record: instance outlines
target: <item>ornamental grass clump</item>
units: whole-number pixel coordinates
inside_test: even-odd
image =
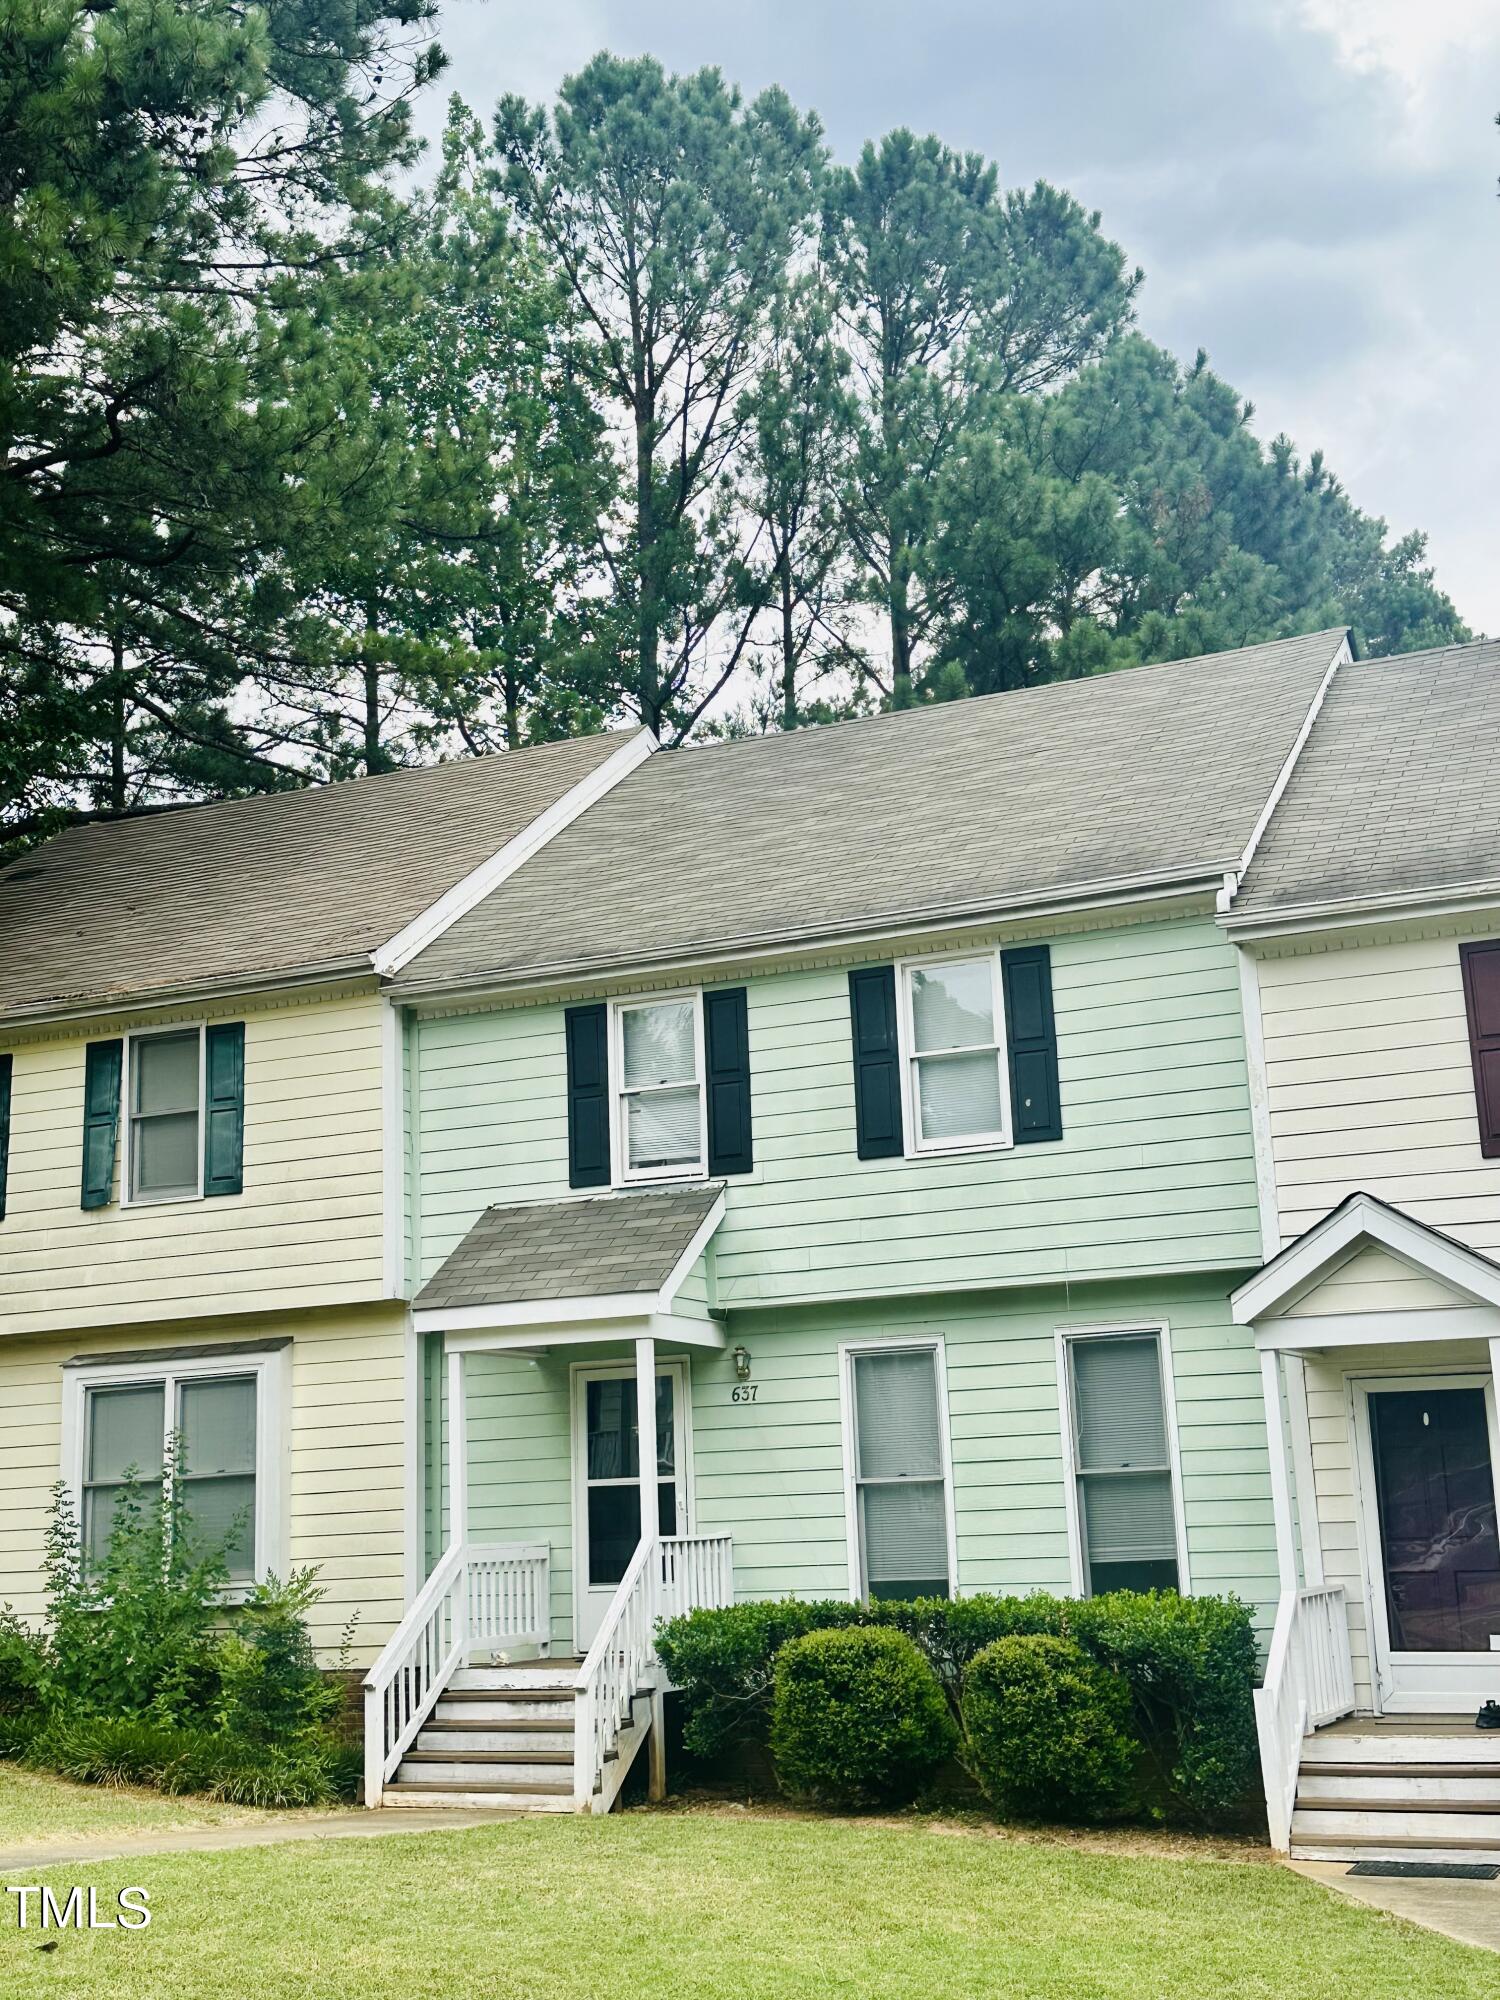
[[[1045,1635],[1013,1635],[997,1640],[973,1657],[965,1673],[962,1702],[966,1762],[985,1794],[1002,1813],[1041,1820],[1096,1821],[1124,1817],[1138,1806],[1137,1777],[1142,1747],[1133,1727],[1131,1690],[1121,1676],[1093,1662],[1075,1642]]]
[[[906,1804],[931,1782],[957,1745],[957,1732],[937,1678],[913,1642],[900,1632],[875,1628],[814,1631],[783,1644],[775,1659],[771,1746],[778,1782],[791,1794],[831,1805],[860,1806]]]

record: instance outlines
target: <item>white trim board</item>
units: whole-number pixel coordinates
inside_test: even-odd
[[[1226,873],[1217,906],[1220,916],[1227,915],[1268,826],[1293,774],[1300,755],[1310,735],[1338,666],[1353,661],[1349,635],[1346,631],[1312,699],[1300,729],[1277,776],[1235,869]]]
[[[501,847],[371,954],[371,965],[382,978],[393,976],[518,870],[558,834],[620,782],[659,747],[653,733],[643,726],[630,734],[622,745]]]
[[[432,1332],[445,1331],[444,1345],[446,1353],[501,1352],[530,1355],[566,1346],[606,1345],[648,1336],[671,1345],[722,1351],[728,1340],[723,1323],[661,1312],[647,1312],[629,1318],[591,1319],[548,1325],[533,1322],[506,1328],[456,1328],[450,1319],[446,1329],[436,1326],[417,1329]]]

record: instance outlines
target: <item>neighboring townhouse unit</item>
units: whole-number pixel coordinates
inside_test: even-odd
[[[89,1546],[106,1537],[122,1473],[159,1468],[169,1433],[182,1435],[191,1517],[208,1532],[242,1524],[229,1555],[234,1582],[316,1563],[327,1591],[315,1636],[330,1651],[354,1612],[358,1654],[368,1658],[396,1624],[419,1579],[407,1504],[416,1376],[402,1272],[401,1053],[396,1015],[380,993],[374,958],[397,958],[635,762],[649,743],[640,733],[69,831],[0,873],[0,1600],[33,1617],[42,1610],[41,1556],[52,1487],[66,1483]]]
[[[1262,1212],[1270,1262],[1236,1290],[1232,1311],[1259,1347],[1271,1426],[1282,1602],[1260,1707],[1273,1833],[1307,1854],[1443,1853],[1452,1845],[1500,1849],[1500,1738],[1475,1734],[1475,1710],[1500,1696],[1500,1554],[1495,1501],[1497,1365],[1500,1361],[1500,785],[1500,643],[1341,665],[1225,924],[1241,949],[1257,1110]]]
[[[387,990],[404,1015],[415,1325],[425,1344],[428,1585],[372,1678],[369,1793],[399,1802],[474,1796],[559,1806],[607,1804],[649,1722],[651,1620],[660,1609],[737,1597],[1173,1587],[1242,1595],[1271,1623],[1278,1571],[1261,1385],[1252,1339],[1227,1302],[1264,1256],[1236,951],[1214,912],[1244,870],[1347,640],[1339,630],[1231,654],[854,723],[653,756],[396,972]],[[546,1675],[464,1664],[530,1643],[588,1657]]]

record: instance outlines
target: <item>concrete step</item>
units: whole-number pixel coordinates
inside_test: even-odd
[[[573,1731],[572,1719],[534,1722],[488,1722],[465,1719],[425,1725],[417,1738],[417,1748],[463,1755],[476,1751],[527,1752],[563,1751],[571,1759]]]
[[[547,1792],[489,1785],[441,1784],[429,1781],[406,1783],[399,1782],[384,1787],[383,1804],[393,1808],[422,1808],[438,1810],[469,1807],[513,1810],[519,1813],[570,1812],[574,1809],[571,1787],[562,1792]]]
[[[440,1722],[469,1720],[493,1722],[519,1721],[564,1721],[571,1725],[575,1710],[575,1700],[571,1693],[549,1688],[518,1690],[450,1689],[439,1698],[433,1712],[433,1719]]]
[[[1462,1764],[1442,1766],[1305,1766],[1298,1775],[1297,1804],[1318,1804],[1330,1800],[1414,1802],[1450,1801],[1466,1808],[1472,1805],[1500,1810],[1500,1773],[1469,1765]]]

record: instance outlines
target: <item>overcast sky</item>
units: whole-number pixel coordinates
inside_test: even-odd
[[[1048,177],[1103,213],[1105,228],[1147,272],[1139,313],[1142,329],[1186,359],[1205,346],[1217,371],[1256,404],[1260,435],[1286,430],[1305,453],[1319,445],[1357,503],[1399,531],[1426,529],[1438,578],[1476,632],[1500,633],[1496,471],[1500,461],[1500,130],[1500,0],[1135,0],[844,0],[444,0],[440,36],[453,61],[449,81],[484,115],[506,89],[541,100],[598,49],[653,53],[674,70],[715,64],[750,93],[773,81],[820,115],[835,153],[851,159],[862,141],[902,123],[994,158],[1007,186]],[[441,95],[423,108],[425,130],[441,128]]]

